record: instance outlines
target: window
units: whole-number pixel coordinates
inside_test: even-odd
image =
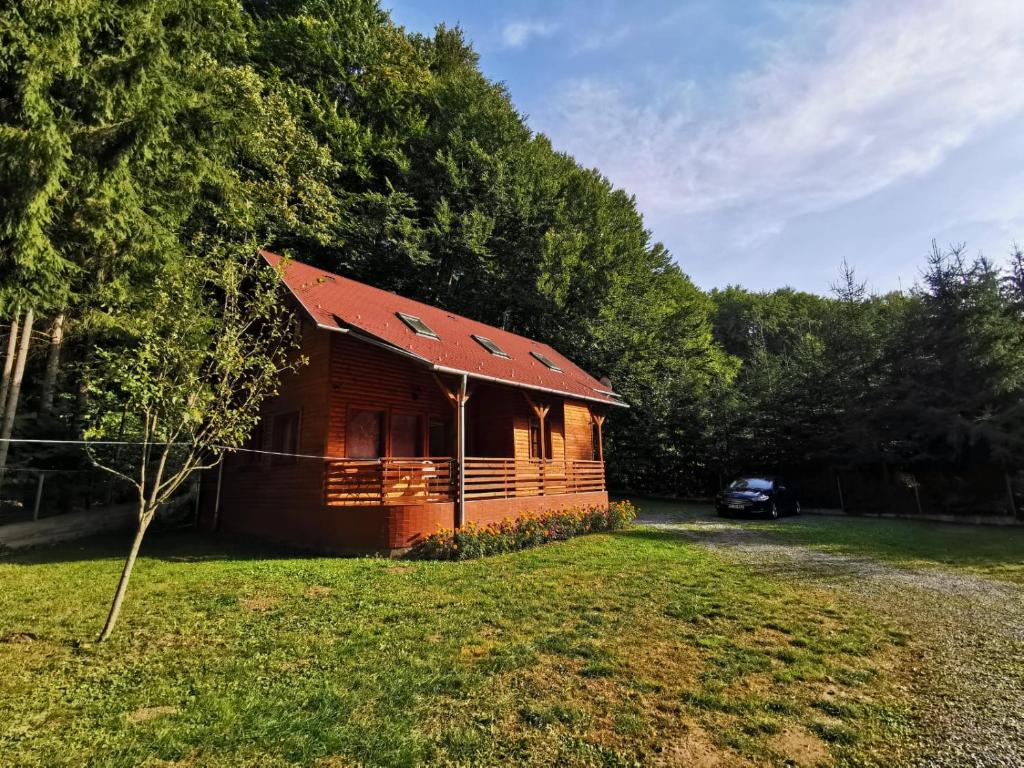
[[[275,415],[272,424],[272,431],[271,436],[272,440],[271,449],[275,454],[294,454],[298,452],[299,438],[299,411]],[[271,463],[276,465],[287,464],[293,464],[297,462],[297,457],[290,455],[271,455]]]
[[[262,424],[258,424],[253,430],[243,446],[246,450],[241,453],[241,460],[244,465],[255,465],[263,462],[264,455],[258,452],[263,450],[263,428]]]
[[[428,439],[428,455],[432,457],[446,457],[452,455],[452,448],[449,436],[449,422],[437,417],[431,417],[429,422]]]
[[[492,354],[504,358],[510,358],[510,356],[496,344],[496,343],[489,339],[472,333],[472,338]]]
[[[773,490],[773,480],[765,478],[742,478],[733,481],[728,487],[728,490]]]
[[[418,457],[422,455],[423,436],[420,415],[393,414],[391,420],[391,456],[399,458]]]
[[[384,453],[383,439],[384,435],[383,425],[384,421],[384,415],[383,411],[352,410],[349,415],[346,444],[346,456],[350,458],[371,459],[380,458]]]
[[[440,337],[422,320],[418,317],[400,312],[395,313],[412,331],[418,335],[436,339]]]
[[[531,351],[530,354],[536,359],[551,370],[555,372],[560,372],[563,370],[542,353],[535,351]]]
[[[530,457],[538,459],[541,457],[541,438],[540,423],[539,419],[531,417],[529,423],[529,435]]]

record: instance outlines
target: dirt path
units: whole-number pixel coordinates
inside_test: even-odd
[[[638,523],[674,530],[706,546],[726,551],[754,568],[776,574],[799,575],[819,585],[842,590],[877,614],[900,625],[913,636],[920,651],[920,664],[911,670],[915,697],[923,729],[917,740],[915,766],[980,766],[998,768],[1024,766],[1024,588],[951,569],[910,569],[865,558],[820,552],[804,546],[781,542],[739,523],[708,518],[680,521],[674,518],[645,515]],[[807,524],[796,518],[792,524]]]

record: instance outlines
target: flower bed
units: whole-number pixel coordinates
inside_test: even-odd
[[[612,503],[608,506],[597,506],[545,512],[481,526],[470,523],[460,529],[444,529],[427,537],[409,552],[409,556],[416,559],[447,560],[463,560],[519,550],[552,541],[563,540],[588,533],[623,529],[635,518],[637,510],[629,501]]]

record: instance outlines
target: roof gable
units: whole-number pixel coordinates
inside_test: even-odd
[[[319,327],[336,331],[355,331],[398,352],[417,359],[440,372],[465,374],[472,378],[496,381],[526,388],[553,392],[567,396],[614,405],[625,405],[605,386],[552,347],[516,334],[292,260],[264,250],[262,254],[271,266],[282,265],[284,283]],[[493,353],[475,337],[484,338],[499,348],[506,356]],[[537,355],[552,362],[558,370],[548,367]]]

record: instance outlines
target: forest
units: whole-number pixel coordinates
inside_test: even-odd
[[[329,270],[550,343],[596,376],[608,376],[631,408],[612,414],[605,429],[611,487],[665,495],[706,496],[739,471],[780,472],[800,478],[816,503],[835,506],[845,477],[849,504],[860,486],[876,499],[919,482],[930,510],[1005,514],[1024,488],[1024,252],[1012,244],[993,261],[959,244],[921,244],[920,280],[910,289],[876,296],[853,265],[838,264],[831,294],[698,288],[645,224],[634,197],[534,133],[502,84],[488,81],[461,29],[438,26],[432,36],[413,34],[396,25],[374,0],[215,0],[132,2],[14,0],[0,14],[0,305],[7,382],[20,338],[30,338],[19,400],[5,396],[4,436],[70,439],[102,434],[120,412],[117,436],[126,439],[136,430],[113,393],[131,391],[118,360],[162,340],[169,346],[216,328],[226,304],[185,288],[172,304],[165,286],[219,278],[233,257],[265,246]],[[75,469],[89,464],[81,449],[2,444],[0,466]],[[175,307],[193,316],[191,331],[166,326]],[[245,438],[241,421],[224,440]]]

